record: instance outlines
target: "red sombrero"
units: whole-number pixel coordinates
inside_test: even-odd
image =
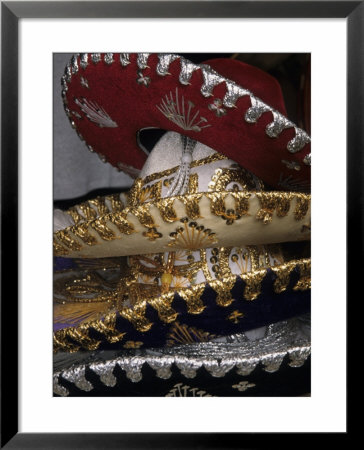
[[[103,159],[127,173],[136,176],[146,160],[147,155],[138,144],[138,135],[141,129],[158,128],[177,132],[190,137],[224,154],[250,171],[274,188],[284,189],[287,182],[294,176],[296,186],[308,186],[310,179],[310,137],[287,118],[282,94],[278,82],[265,72],[236,60],[224,59],[214,59],[202,64],[195,64],[178,55],[141,53],[137,54],[96,53],[75,55],[68,65],[62,80],[65,109],[72,125],[91,150],[97,152]]]

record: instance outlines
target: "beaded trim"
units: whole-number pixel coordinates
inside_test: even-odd
[[[251,92],[219,74],[209,66],[204,64],[195,64],[180,56],[172,54],[159,54],[157,66],[153,68],[158,76],[163,77],[169,75],[168,69],[171,63],[176,60],[180,60],[180,67],[179,82],[183,85],[189,84],[193,73],[196,71],[201,71],[203,80],[203,84],[200,88],[201,96],[206,97],[213,96],[213,89],[218,85],[224,84],[226,91],[220,105],[230,109],[236,107],[236,103],[239,98],[245,96],[249,96],[252,105],[244,112],[242,119],[249,123],[256,123],[265,112],[270,112],[273,117],[273,121],[266,126],[265,133],[272,138],[277,138],[283,130],[289,128],[294,129],[295,135],[287,144],[286,149],[291,153],[296,153],[303,149],[310,142],[310,138],[306,132],[298,127],[283,115],[262,101]],[[72,61],[66,66],[65,72],[61,79],[62,89],[62,95],[65,102],[65,109],[67,109],[67,102],[65,96],[73,75],[78,73],[80,67],[84,70],[88,64],[89,56],[94,65],[102,61],[101,54],[81,54],[73,55]],[[148,67],[149,53],[141,53],[137,54],[136,62],[131,61],[129,53],[120,54],[118,58],[112,53],[105,53],[104,60],[107,65],[119,63],[122,69],[131,64],[136,64],[135,70],[138,80],[140,77],[140,71]],[[311,158],[307,156],[303,158],[303,162],[306,166],[311,164]],[[71,121],[69,111],[65,110]],[[199,126],[195,131],[199,131]],[[170,107],[166,104],[167,109]]]

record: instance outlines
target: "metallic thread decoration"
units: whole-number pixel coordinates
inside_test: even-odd
[[[149,53],[139,53],[137,57],[137,66],[142,70],[148,67],[147,62],[150,55]]]
[[[206,65],[200,65],[201,70],[203,75],[204,82],[201,88],[201,94],[205,97],[209,97],[213,95],[212,93],[215,86],[216,86],[224,82],[225,82],[225,78],[220,75],[210,67]]]
[[[277,138],[281,133],[284,129],[290,128],[294,127],[294,124],[282,115],[276,111],[272,110],[273,117],[273,121],[269,124],[267,125],[266,129],[266,133],[269,137],[273,138]]]
[[[113,53],[105,53],[104,57],[104,61],[106,64],[111,65],[114,61],[113,57]]]
[[[290,141],[288,142],[287,147],[288,151],[292,153],[295,153],[299,151],[307,144],[311,142],[311,140],[307,133],[302,130],[295,127],[296,136]]]
[[[101,54],[99,53],[92,53],[91,55],[91,59],[94,64],[96,64],[100,62],[101,60]]]
[[[86,69],[86,68],[88,65],[88,53],[81,53],[80,56],[80,65],[82,69]]]
[[[74,383],[76,387],[77,387],[81,390],[89,392],[93,389],[93,385],[85,378],[85,372],[86,366],[84,365],[80,365],[82,366],[75,367],[63,372],[61,376],[68,381],[70,381]]]
[[[306,155],[303,161],[304,163],[305,164],[311,166],[311,153],[310,153]]]
[[[157,74],[161,76],[165,76],[169,74],[168,71],[170,64],[177,59],[179,59],[179,56],[170,54],[159,54],[158,57],[159,58],[159,62],[157,65],[156,70]]]
[[[130,65],[130,54],[128,53],[121,53],[120,56],[120,62],[123,67],[126,67],[129,63]]]
[[[142,72],[140,70],[138,73],[138,78],[136,80],[139,85],[145,85],[143,86],[147,87],[149,86],[151,82],[151,78],[147,76],[144,76]]]
[[[207,124],[207,119],[199,115],[199,110],[193,111],[195,105],[190,101],[185,101],[184,96],[179,97],[178,87],[176,89],[174,98],[171,91],[162,100],[160,105],[156,105],[157,109],[169,120],[184,130],[191,130],[196,132],[200,132],[204,128],[211,126],[210,124]]]
[[[217,98],[215,99],[214,99],[213,103],[208,105],[208,109],[214,112],[217,117],[221,117],[225,115],[226,115],[226,111],[222,106],[223,103],[221,99]]]
[[[235,107],[236,102],[239,98],[247,95],[252,96],[251,92],[247,90],[242,88],[234,83],[234,82],[227,80],[226,82],[227,92],[224,97],[223,101],[223,105],[226,107],[230,108]]]
[[[74,55],[71,60],[72,72],[72,74],[76,74],[77,73],[79,69],[78,62],[78,55]]]
[[[114,121],[111,118],[102,107],[99,106],[96,102],[87,100],[85,97],[80,100],[76,98],[75,103],[79,106],[86,116],[91,122],[96,123],[99,127],[114,128],[118,127],[118,124]]]
[[[288,169],[292,169],[297,171],[301,170],[301,168],[300,164],[294,161],[281,160],[283,161],[281,161]]]
[[[256,123],[263,113],[271,111],[271,108],[269,107],[263,102],[259,99],[253,96],[250,96],[252,105],[246,112],[245,115],[245,121],[249,123]]]
[[[189,61],[184,58],[180,58],[181,65],[181,69],[180,73],[179,78],[180,83],[184,85],[188,85],[192,76],[193,72],[200,69],[200,66],[193,63]]]
[[[80,79],[80,84],[84,87],[88,88],[89,90],[89,87],[88,80],[85,78],[81,76]]]
[[[65,73],[64,75],[67,82],[68,83],[70,82],[72,77],[72,72],[71,65],[72,64],[68,63],[65,69]]]

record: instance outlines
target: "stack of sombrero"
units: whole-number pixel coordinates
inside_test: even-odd
[[[284,374],[277,378],[275,389],[267,391],[268,382],[250,382],[245,376],[257,374],[260,366],[268,372],[297,370],[289,367],[303,365],[309,354],[309,338],[307,332],[307,314],[310,310],[310,140],[307,134],[287,119],[281,90],[277,82],[265,72],[235,60],[215,59],[199,65],[173,54],[106,54],[81,54],[73,57],[62,80],[65,109],[73,127],[91,150],[119,169],[133,175],[135,181],[129,192],[100,197],[79,204],[66,211],[55,210],[54,253],[55,257],[54,306],[55,393],[80,395],[84,390],[89,395],[168,395],[184,386],[194,390],[183,377],[200,377],[197,385],[210,395],[245,395],[249,383],[251,395],[293,395],[282,389]],[[148,155],[138,144],[139,132],[147,127],[167,130]],[[215,379],[218,375],[225,378],[217,390]],[[136,382],[142,378],[144,370],[144,385]],[[153,368],[157,378],[148,373]]]

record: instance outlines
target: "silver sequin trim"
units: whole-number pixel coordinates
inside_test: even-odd
[[[246,122],[251,123],[256,123],[263,113],[271,111],[271,109],[263,102],[259,99],[253,96],[251,96],[251,102],[252,106],[247,110],[245,114],[245,118]]]
[[[144,69],[148,67],[147,64],[148,59],[150,54],[148,53],[139,53],[137,57],[137,64],[139,68],[143,70]]]
[[[159,56],[158,54],[159,61],[156,68],[156,71],[158,75],[163,76],[167,75],[170,64],[175,60],[179,58],[177,55],[165,54],[160,54]]]
[[[202,71],[204,82],[201,88],[201,92],[204,97],[209,97],[213,95],[212,92],[215,86],[219,85],[225,81],[225,78],[221,76],[215,71],[210,67],[206,65],[202,65],[200,66]]]
[[[70,83],[72,76],[72,74],[71,63],[68,63],[65,69],[65,73],[64,76],[67,83]]]
[[[242,88],[231,81],[227,81],[226,83],[227,91],[223,100],[223,105],[229,108],[231,108],[235,106],[236,102],[239,98],[247,95],[252,96],[251,92],[247,90]]]
[[[86,366],[84,365],[80,365],[82,366],[77,366],[72,368],[68,371],[64,373],[62,373],[62,377],[68,381],[69,381],[75,384],[75,386],[81,390],[86,391],[90,391],[93,389],[93,385],[87,380],[86,381],[85,374]]]
[[[295,153],[301,150],[306,144],[310,143],[310,138],[307,133],[300,129],[296,128],[295,127],[296,135],[296,136],[288,143],[287,148],[291,153]]]
[[[101,54],[99,53],[93,53],[92,52],[91,57],[92,62],[96,64],[101,61]]]
[[[86,53],[81,53],[80,56],[80,65],[82,69],[86,69],[86,68],[88,65],[88,54]]]
[[[181,69],[180,73],[179,78],[180,83],[184,85],[188,85],[192,76],[193,72],[200,69],[200,66],[193,63],[183,58],[180,59],[181,63]]]
[[[72,72],[72,74],[76,74],[77,73],[79,69],[78,62],[78,56],[76,55],[74,55],[71,60]]]
[[[291,128],[295,125],[286,118],[276,111],[272,111],[273,117],[273,121],[269,124],[267,125],[266,129],[266,133],[269,137],[273,138],[277,138],[284,129]]]
[[[120,55],[120,62],[123,67],[126,67],[129,63],[130,65],[130,57],[129,53],[123,53],[121,54]]]
[[[111,65],[114,61],[113,57],[113,53],[106,53],[104,56],[104,60],[106,64]]]

